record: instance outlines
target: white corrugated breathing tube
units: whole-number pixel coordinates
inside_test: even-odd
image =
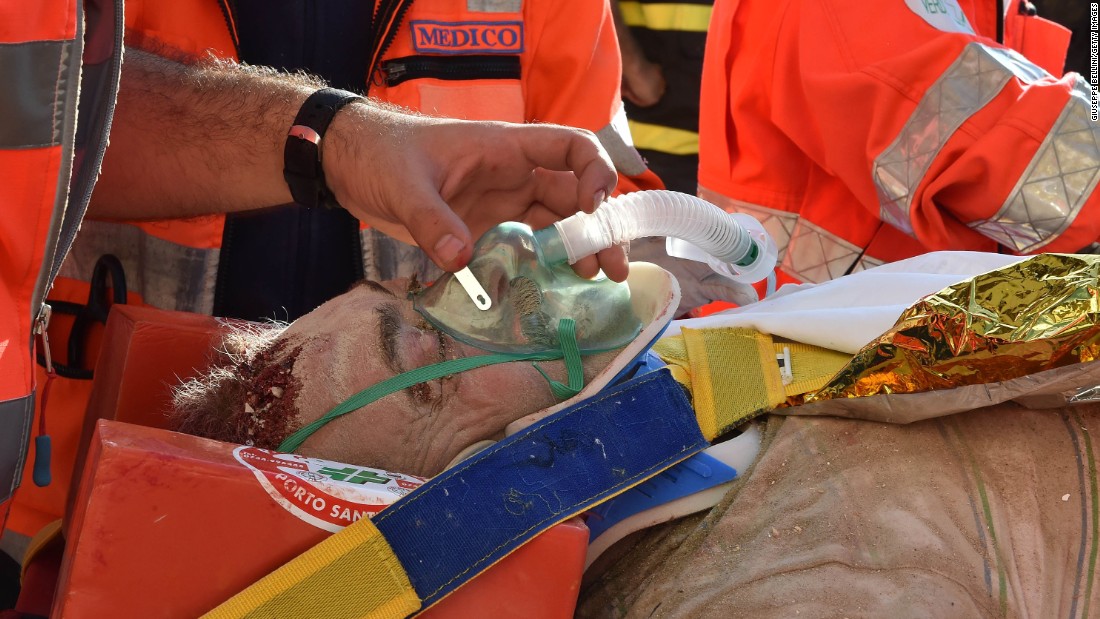
[[[753,283],[765,279],[775,268],[777,252],[776,245],[758,221],[749,215],[727,213],[715,205],[694,196],[670,191],[644,191],[625,194],[608,200],[592,214],[578,213],[536,233],[550,262],[567,261],[571,263],[617,244],[644,237],[669,236],[667,247],[670,255],[705,262],[718,273],[742,283]],[[559,238],[552,238],[551,230],[556,231]]]

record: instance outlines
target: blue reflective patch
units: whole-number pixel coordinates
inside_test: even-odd
[[[452,54],[517,54],[524,52],[523,37],[523,23],[518,21],[484,22],[445,22],[422,20],[413,20],[410,25],[414,49],[419,53]]]

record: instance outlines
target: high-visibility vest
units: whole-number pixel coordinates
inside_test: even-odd
[[[53,277],[76,232],[101,162],[112,115],[120,68],[122,33],[116,30],[123,8],[110,1],[51,0],[31,3],[6,0],[0,3],[0,207],[4,215],[0,219],[0,458],[0,502],[7,500],[19,485],[31,430],[35,390],[34,334],[48,318],[43,305]],[[78,109],[81,138],[77,141]]]
[[[1090,86],[1077,74],[1061,76],[1069,34],[1066,29],[1028,14],[1027,3],[1007,2],[1008,16],[999,20],[992,0],[889,0],[882,2],[720,0],[715,5],[705,60],[701,107],[700,194],[730,210],[747,212],[762,220],[781,247],[780,268],[797,280],[816,282],[930,250],[959,249],[1020,253],[1077,251],[1100,238],[1099,195],[1093,191],[1100,172],[1097,124],[1090,122]]]

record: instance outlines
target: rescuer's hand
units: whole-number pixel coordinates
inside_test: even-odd
[[[629,58],[624,54],[621,92],[623,98],[640,107],[649,107],[658,103],[663,96],[666,89],[666,83],[660,66],[649,61],[643,55]]]
[[[550,125],[521,125],[497,122],[474,122],[413,116],[387,109],[373,103],[355,103],[344,108],[335,118],[322,147],[326,179],[341,205],[364,222],[398,239],[417,243],[442,269],[453,271],[463,268],[470,259],[474,241],[488,229],[504,221],[521,221],[537,230],[580,210],[591,212],[614,188],[617,177],[611,162],[595,137],[587,131]],[[600,267],[608,277],[621,282],[627,275],[626,257],[621,248],[612,248],[574,266],[580,275],[593,276]]]
[[[632,241],[629,254],[633,260],[648,262],[658,265],[673,274],[681,287],[681,299],[676,316],[682,316],[695,309],[715,301],[723,301],[740,306],[749,304],[759,300],[757,292],[753,286],[736,282],[713,271],[707,264],[691,260],[672,257],[667,254],[664,237],[653,237]]]
[[[656,104],[662,97],[666,88],[666,83],[660,66],[650,61],[647,57],[623,19],[621,8],[617,0],[611,3],[616,32],[619,43],[622,65],[621,94],[623,98],[640,107],[648,107]]]

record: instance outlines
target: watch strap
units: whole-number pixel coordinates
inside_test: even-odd
[[[309,208],[320,206],[337,209],[339,205],[325,180],[321,157],[321,142],[336,113],[344,106],[363,97],[350,92],[334,88],[323,88],[310,95],[302,105],[288,133],[284,149],[284,176],[294,201]]]

